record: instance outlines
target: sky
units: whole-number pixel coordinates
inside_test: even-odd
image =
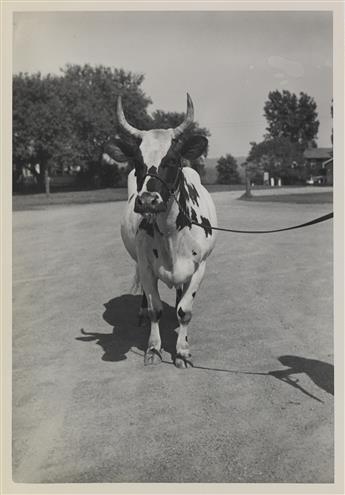
[[[260,11],[176,12],[113,12],[16,12],[14,19],[13,72],[59,73],[66,64],[80,64],[103,65],[145,74],[142,90],[154,101],[147,111],[161,110],[185,112],[186,106],[186,92],[190,92],[195,108],[195,118],[202,127],[207,127],[211,133],[209,140],[209,157],[217,157],[230,153],[235,156],[246,156],[250,149],[250,142],[260,142],[265,132],[266,121],[263,115],[263,107],[270,91],[285,89],[297,94],[302,91],[313,97],[316,101],[320,124],[317,143],[319,147],[329,147],[332,123],[330,113],[332,94],[332,14],[328,12],[299,11],[291,12]]]

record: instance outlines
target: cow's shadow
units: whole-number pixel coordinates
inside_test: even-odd
[[[87,332],[81,329],[82,336],[75,339],[86,342],[96,341],[97,344],[101,346],[104,352],[101,360],[118,362],[126,359],[126,356],[132,348],[136,348],[142,351],[146,350],[149,334],[149,322],[147,321],[140,325],[138,319],[138,315],[141,303],[141,295],[124,294],[111,300],[104,304],[105,310],[103,314],[103,318],[107,323],[113,327],[112,333]],[[171,354],[172,359],[176,351],[176,343],[177,335],[174,330],[178,327],[178,323],[175,309],[163,301],[163,313],[160,323],[160,331],[162,342],[162,349]]]

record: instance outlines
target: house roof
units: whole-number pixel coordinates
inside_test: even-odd
[[[332,148],[311,148],[304,151],[304,157],[307,159],[318,159],[325,160],[330,158],[333,150]]]

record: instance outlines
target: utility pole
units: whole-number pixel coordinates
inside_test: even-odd
[[[46,196],[49,196],[50,192],[50,179],[48,169],[48,167],[46,167],[44,171],[44,176],[45,190]]]
[[[250,173],[249,170],[248,165],[250,164],[247,162],[245,162],[245,178],[246,190],[244,194],[243,193],[242,198],[251,198],[253,197],[251,191]]]

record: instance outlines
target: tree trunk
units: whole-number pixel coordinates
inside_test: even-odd
[[[252,196],[251,191],[251,187],[250,178],[249,174],[246,174],[246,195],[247,197],[251,197]]]
[[[50,180],[48,168],[47,166],[44,171],[44,176],[45,192],[48,197],[50,193]]]

